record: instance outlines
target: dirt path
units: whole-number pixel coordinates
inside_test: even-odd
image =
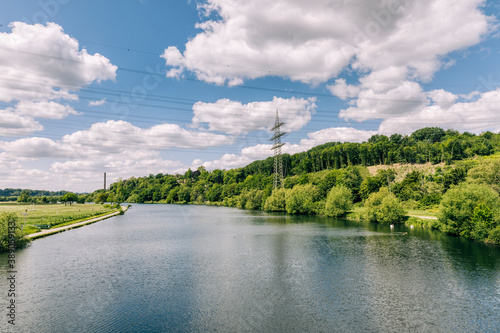
[[[423,216],[413,215],[409,215],[407,216],[414,217],[425,219],[433,219],[437,220],[439,218],[432,216]]]
[[[35,233],[24,236],[24,238],[28,238],[32,240],[39,238],[45,237],[50,235],[62,232],[89,224],[95,223],[95,222],[106,219],[119,214],[121,212],[117,211],[115,212],[98,217],[83,221],[73,224],[65,226],[45,230]],[[127,208],[122,206],[122,210],[126,212]]]

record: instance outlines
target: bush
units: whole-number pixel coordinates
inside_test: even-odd
[[[487,185],[481,184],[463,184],[453,187],[445,193],[441,202],[440,211],[441,211],[439,221],[441,230],[450,234],[481,240],[487,238],[489,233],[499,224],[500,214],[500,198],[497,192]]]
[[[263,206],[265,201],[264,194],[262,190],[252,189],[254,190],[249,191],[246,195],[245,209],[256,210],[260,210]]]
[[[267,211],[274,211],[276,212],[281,211],[286,211],[286,194],[287,190],[283,188],[278,188],[280,189],[275,189],[265,202],[264,209]]]
[[[351,210],[353,205],[352,193],[346,186],[341,185],[332,188],[328,194],[326,201],[325,208],[325,215],[328,216],[337,217],[345,215],[347,211]]]
[[[497,226],[489,232],[489,234],[487,240],[488,243],[496,244],[500,244],[500,226]]]
[[[319,209],[315,203],[319,197],[319,193],[316,187],[310,184],[304,185],[297,185],[290,191],[286,193],[286,212],[293,214],[313,214]]]
[[[27,244],[29,240],[23,238],[24,234],[18,225],[19,219],[15,213],[11,212],[4,212],[0,214],[0,252],[5,252],[9,251],[9,242],[10,238],[9,229],[9,223],[16,225],[13,235],[14,235],[15,248],[20,248]]]
[[[402,223],[405,217],[406,213],[398,198],[393,193],[389,192],[388,187],[383,187],[377,192],[371,194],[365,202],[366,211],[365,218],[372,222],[387,223]]]
[[[490,161],[482,163],[476,167],[469,170],[467,180],[473,183],[480,183],[485,184],[490,186],[500,194],[500,160]]]

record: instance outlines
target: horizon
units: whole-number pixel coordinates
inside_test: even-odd
[[[394,0],[380,3],[364,0],[356,4],[323,0],[295,3],[284,1],[240,4],[233,0],[186,1],[161,3],[144,0],[115,5],[94,0],[83,2],[55,0],[44,2],[30,0],[22,3],[11,3],[0,12],[0,99],[0,188],[41,188],[45,190],[90,193],[102,187],[102,175],[106,172],[109,185],[120,178],[141,177],[151,174],[180,174],[203,165],[208,170],[238,168],[272,156],[271,129],[277,108],[287,134],[282,153],[295,154],[329,142],[364,142],[373,135],[409,134],[420,128],[435,127],[479,134],[486,131],[500,132],[499,111],[494,107],[500,102],[499,21],[500,5],[491,0],[441,1],[438,5],[430,0],[417,2]]]

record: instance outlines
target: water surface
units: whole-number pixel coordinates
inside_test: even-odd
[[[500,252],[498,248],[450,237],[437,232],[402,227],[391,230],[388,226],[307,216],[289,216],[219,207],[168,205],[134,205],[126,214],[91,225],[34,241],[31,246],[17,253],[17,271],[16,330],[6,323],[6,297],[1,298],[3,311],[0,331],[29,332],[348,332],[498,332],[500,327]],[[7,256],[0,255],[0,291],[7,296]]]

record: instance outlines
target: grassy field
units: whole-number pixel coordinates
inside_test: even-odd
[[[27,233],[35,232],[51,227],[64,225],[87,218],[104,214],[110,212],[115,211],[116,209],[98,204],[74,204],[70,205],[58,204],[39,204],[39,205],[11,203],[0,203],[0,213],[8,211],[17,213],[20,218],[19,222]]]

